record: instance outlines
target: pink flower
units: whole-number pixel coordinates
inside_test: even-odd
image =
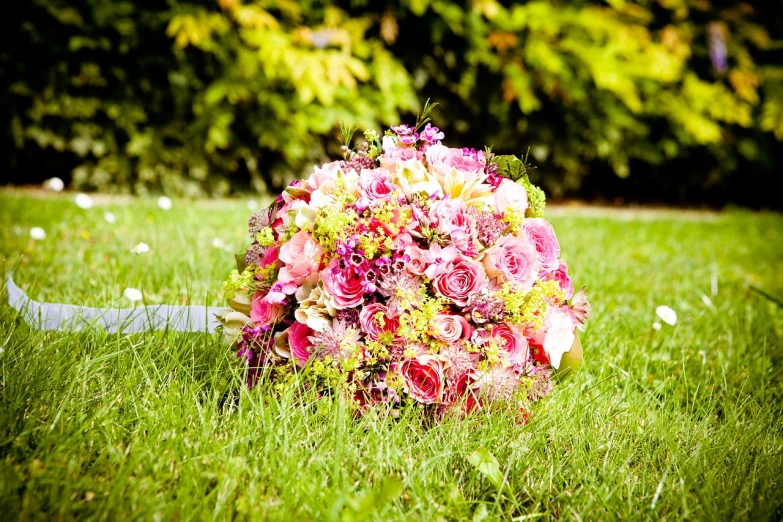
[[[413,159],[417,159],[417,152],[415,148],[394,146],[392,147],[386,147],[383,149],[383,153],[379,158],[382,168],[391,171],[395,171],[397,163]]]
[[[434,172],[443,176],[453,169],[463,172],[476,173],[483,173],[485,168],[484,164],[468,156],[464,156],[461,149],[448,148],[442,145],[432,145],[425,151],[425,156],[430,167]]]
[[[405,266],[408,272],[420,276],[424,274],[427,269],[433,262],[433,258],[429,251],[422,249],[415,245],[411,245],[406,248],[404,252],[409,259]]]
[[[504,340],[502,350],[506,356],[506,361],[513,366],[520,366],[527,362],[529,354],[528,342],[520,329],[516,326],[505,323],[501,323],[494,326],[491,333],[492,337]]]
[[[450,300],[459,307],[465,307],[471,295],[477,293],[489,283],[482,265],[466,258],[460,257],[454,262],[449,264],[432,282],[433,289],[437,294]]]
[[[278,280],[283,283],[287,283],[291,282],[300,285],[312,275],[316,274],[319,268],[324,250],[307,232],[299,231],[287,242],[280,249],[279,258],[285,265],[279,270]]]
[[[363,307],[359,315],[359,323],[362,330],[369,339],[377,341],[381,335],[386,332],[396,333],[399,326],[399,319],[395,316],[391,316],[386,306],[380,303],[374,303]],[[376,316],[379,312],[383,315],[383,325]]]
[[[468,208],[464,200],[458,199],[447,199],[435,203],[432,207],[429,213],[429,217],[437,226],[437,230],[444,235],[453,235],[462,232],[471,237],[476,236],[476,222],[474,217],[468,212]]]
[[[442,364],[433,354],[423,354],[410,359],[406,359],[399,363],[394,365],[396,370],[402,379],[404,391],[414,399],[423,404],[433,404],[441,401],[444,387],[444,380]]]
[[[321,275],[324,283],[324,287],[328,294],[331,305],[338,310],[355,307],[359,305],[363,302],[364,286],[364,278],[358,274],[352,268],[348,267],[344,269],[340,269],[338,259],[333,259],[328,267],[324,269]]]
[[[303,367],[312,355],[312,350],[313,344],[310,338],[314,331],[302,323],[296,322],[291,325],[287,331],[288,335],[288,341],[291,354],[298,366]]]
[[[569,308],[565,307],[549,307],[543,328],[537,332],[531,340],[534,344],[542,347],[551,365],[556,369],[560,366],[562,355],[570,350],[574,342],[577,323]]]
[[[537,278],[539,270],[539,264],[537,260],[537,253],[531,244],[514,236],[503,236],[495,245],[486,251],[482,261],[488,275],[492,278],[497,278],[501,282],[511,282],[524,291],[530,291]]]
[[[547,273],[558,269],[559,263],[558,259],[560,255],[560,247],[551,224],[542,218],[532,218],[524,221],[523,228],[528,240],[536,249],[541,270]]]
[[[502,215],[506,208],[509,207],[518,212],[523,212],[529,207],[527,194],[524,188],[517,183],[509,179],[503,179],[495,190],[494,195],[496,211],[498,215]]]
[[[261,292],[256,292],[252,300],[250,317],[257,326],[264,325],[275,325],[284,315],[284,308],[278,305],[270,302],[269,296],[262,296]]]
[[[269,245],[264,252],[263,256],[261,260],[261,266],[265,267],[272,264],[277,265],[279,262],[279,255],[280,249],[275,245]]]
[[[359,181],[359,190],[362,195],[370,201],[384,200],[388,200],[394,197],[395,193],[399,191],[399,187],[392,182],[393,176],[388,170],[381,168],[371,170],[367,169],[362,170]]]
[[[393,246],[394,250],[400,250],[404,251],[409,247],[413,245],[413,239],[410,233],[406,232],[402,232],[394,238],[393,242]]]
[[[439,314],[432,319],[432,335],[439,340],[446,343],[451,344],[463,339],[469,339],[472,333],[472,328],[464,317],[459,315]]]
[[[339,161],[334,161],[314,168],[314,172],[307,181],[307,186],[313,191],[319,188],[327,181],[333,181],[337,178],[337,174],[341,167]]]
[[[568,268],[565,262],[560,259],[558,268],[547,275],[547,280],[557,280],[564,293],[564,298],[567,300],[574,296],[574,290],[573,283],[568,273]]]
[[[459,254],[455,246],[451,245],[443,248],[435,242],[430,246],[429,253],[429,259],[431,259],[431,265],[426,269],[425,274],[428,278],[433,279],[439,274],[443,272],[449,265]]]
[[[462,413],[466,415],[471,413],[474,409],[480,405],[479,398],[473,388],[480,375],[476,370],[467,370],[455,377],[450,377],[448,389],[445,394],[446,398],[445,402],[448,404],[449,408],[456,406],[464,399],[464,401]]]

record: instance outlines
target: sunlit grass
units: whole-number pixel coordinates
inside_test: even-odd
[[[0,503],[2,519],[287,519],[403,520],[550,519],[780,519],[783,499],[783,396],[783,309],[748,288],[752,284],[777,297],[783,296],[783,217],[770,214],[589,213],[558,209],[550,214],[577,284],[587,284],[595,313],[582,338],[586,361],[581,371],[535,407],[528,426],[507,412],[483,412],[469,419],[427,427],[414,411],[404,411],[400,419],[354,418],[340,402],[314,399],[293,389],[278,397],[264,388],[245,391],[237,360],[212,335],[157,332],[122,337],[91,331],[70,334],[32,332],[5,303],[0,308]],[[78,209],[71,194],[45,198],[0,192],[0,251],[5,269],[34,299],[83,304],[132,306],[122,295],[126,287],[142,289],[147,303],[220,303],[220,283],[233,264],[233,252],[245,244],[246,201],[175,202],[171,211],[160,210],[155,200],[101,200],[92,209]],[[497,458],[503,479],[499,487],[470,463],[467,457],[482,446]],[[656,305],[670,305],[678,314],[677,326],[652,330]],[[30,228],[37,226],[47,232],[44,240],[31,239]],[[147,254],[130,253],[140,241],[151,246]],[[103,219],[106,210],[117,216],[114,225]]]

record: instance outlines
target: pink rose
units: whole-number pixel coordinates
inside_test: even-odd
[[[314,172],[307,181],[307,186],[313,191],[319,188],[327,181],[333,181],[337,178],[337,174],[341,167],[339,161],[335,161],[319,166],[315,166]]]
[[[383,148],[383,153],[379,158],[382,168],[391,171],[396,171],[396,164],[404,161],[417,159],[417,152],[415,148],[392,146]]]
[[[252,300],[252,305],[250,316],[252,320],[257,326],[264,325],[275,325],[284,315],[284,308],[278,305],[270,302],[269,296],[262,296],[261,292],[256,292]]]
[[[456,406],[464,397],[463,414],[470,414],[474,409],[480,405],[480,401],[476,391],[473,388],[479,377],[479,373],[475,370],[467,370],[456,376],[449,379],[450,383],[446,392],[446,402],[451,407]]]
[[[399,187],[393,183],[393,175],[388,171],[382,168],[376,169],[362,169],[359,181],[359,193],[370,201],[384,200],[388,200],[394,197],[395,192],[399,191]]]
[[[574,288],[573,283],[568,273],[568,268],[565,262],[560,259],[558,268],[547,275],[547,280],[555,280],[559,283],[560,287],[564,292],[564,298],[567,300],[572,298],[574,294]]]
[[[529,241],[536,249],[541,270],[547,273],[558,269],[559,263],[558,259],[560,255],[560,247],[551,224],[542,218],[532,218],[524,221],[523,225],[523,229]]]
[[[359,315],[359,322],[361,329],[367,336],[371,340],[377,341],[382,334],[386,332],[395,333],[399,327],[399,319],[395,316],[391,316],[386,306],[380,303],[374,303],[363,307]],[[376,316],[379,312],[383,315],[383,325]]]
[[[441,362],[432,354],[423,354],[411,359],[405,359],[400,364],[395,364],[396,370],[402,379],[404,391],[414,399],[423,404],[431,404],[440,402],[443,394],[444,384],[443,370]]]
[[[484,164],[468,156],[464,156],[461,149],[455,149],[446,147],[442,145],[432,145],[425,151],[425,156],[430,167],[437,174],[444,175],[453,169],[463,172],[476,173],[483,173],[485,169]]]
[[[494,246],[487,250],[482,260],[487,273],[492,278],[496,278],[503,282],[513,283],[523,291],[530,291],[537,278],[539,270],[539,264],[537,260],[537,253],[531,244],[514,236],[503,236]]]
[[[450,300],[457,306],[462,307],[466,306],[470,297],[489,284],[486,274],[482,265],[464,257],[460,257],[448,265],[443,272],[436,276],[432,283],[432,287],[437,294]]]
[[[312,355],[312,350],[313,344],[309,337],[315,333],[307,326],[298,322],[291,325],[287,331],[288,335],[288,341],[291,354],[298,366],[303,367]]]
[[[524,188],[519,184],[509,179],[503,179],[495,190],[494,197],[496,210],[498,215],[502,215],[506,208],[509,207],[518,212],[524,212],[529,206],[527,194]]]
[[[503,340],[504,343],[502,349],[506,356],[506,360],[510,365],[519,366],[527,362],[529,354],[528,341],[517,326],[504,323],[495,325],[491,333],[491,337]]]
[[[350,267],[343,269],[340,268],[338,259],[333,259],[329,266],[323,270],[321,275],[324,283],[324,287],[328,294],[331,305],[338,310],[355,307],[359,305],[363,302],[364,286],[364,279],[359,275]]]
[[[406,232],[402,232],[394,238],[393,242],[393,246],[394,250],[406,250],[409,246],[413,245],[413,239],[410,233]]]
[[[432,319],[432,335],[439,340],[446,343],[451,344],[461,340],[470,339],[472,332],[472,328],[464,317],[459,315],[439,314]]]
[[[465,201],[458,199],[447,199],[435,203],[430,210],[429,216],[433,223],[437,224],[437,230],[445,235],[451,235],[457,232],[463,232],[472,237],[476,235],[476,221],[469,213]]]
[[[310,276],[317,273],[319,268],[324,250],[307,232],[299,231],[287,242],[280,249],[279,258],[285,265],[279,270],[278,280],[283,283],[287,283],[292,282],[300,286]]]
[[[404,253],[409,259],[406,264],[406,268],[410,273],[420,276],[424,274],[428,267],[432,264],[433,260],[429,251],[422,249],[415,245],[411,245],[405,249]]]

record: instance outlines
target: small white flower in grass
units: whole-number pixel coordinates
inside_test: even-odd
[[[215,237],[212,241],[212,246],[217,249],[221,249],[225,247],[225,242],[220,238]]]
[[[88,195],[83,193],[78,193],[75,198],[75,202],[78,207],[84,209],[89,209],[93,207],[94,203],[92,198]]]
[[[254,212],[258,209],[258,202],[255,200],[249,200],[247,203],[247,207],[249,211]]]
[[[65,187],[63,180],[57,177],[52,178],[48,179],[44,182],[44,188],[56,192],[61,192]]]
[[[142,293],[139,289],[131,288],[126,288],[124,291],[123,296],[133,303],[140,301],[143,297]]]
[[[158,198],[157,203],[160,208],[164,210],[170,210],[172,207],[172,200],[166,196],[162,196]]]
[[[659,331],[662,327],[661,323],[656,321],[654,323],[653,321],[652,327],[654,330]]]
[[[675,311],[671,308],[667,306],[658,306],[656,309],[656,314],[662,321],[671,326],[674,326],[677,322],[677,315]]]
[[[46,238],[46,233],[42,228],[38,227],[34,227],[30,229],[30,237],[35,240],[42,240]]]
[[[109,212],[104,212],[104,220],[110,224],[115,224],[116,222],[116,217],[113,213]]]
[[[131,251],[135,254],[140,254],[147,253],[151,250],[150,249],[149,245],[144,242],[140,242],[139,244],[134,247]]]

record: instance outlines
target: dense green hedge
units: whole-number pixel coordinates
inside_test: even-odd
[[[434,116],[451,145],[491,143],[498,152],[522,152],[529,146],[542,184],[555,195],[578,191],[645,191],[645,186],[667,187],[665,192],[691,197],[706,189],[727,196],[752,175],[757,183],[769,182],[780,165],[779,140],[783,140],[783,68],[780,63],[780,6],[703,0],[524,2],[426,0],[329,2],[312,0],[171,0],[167,1],[35,0],[21,4],[12,17],[14,47],[1,54],[8,133],[2,147],[16,182],[40,174],[72,172],[74,184],[85,188],[182,193],[225,193],[233,187],[276,188],[330,152],[337,119],[365,126],[394,123],[412,113],[427,96],[441,103]]]

